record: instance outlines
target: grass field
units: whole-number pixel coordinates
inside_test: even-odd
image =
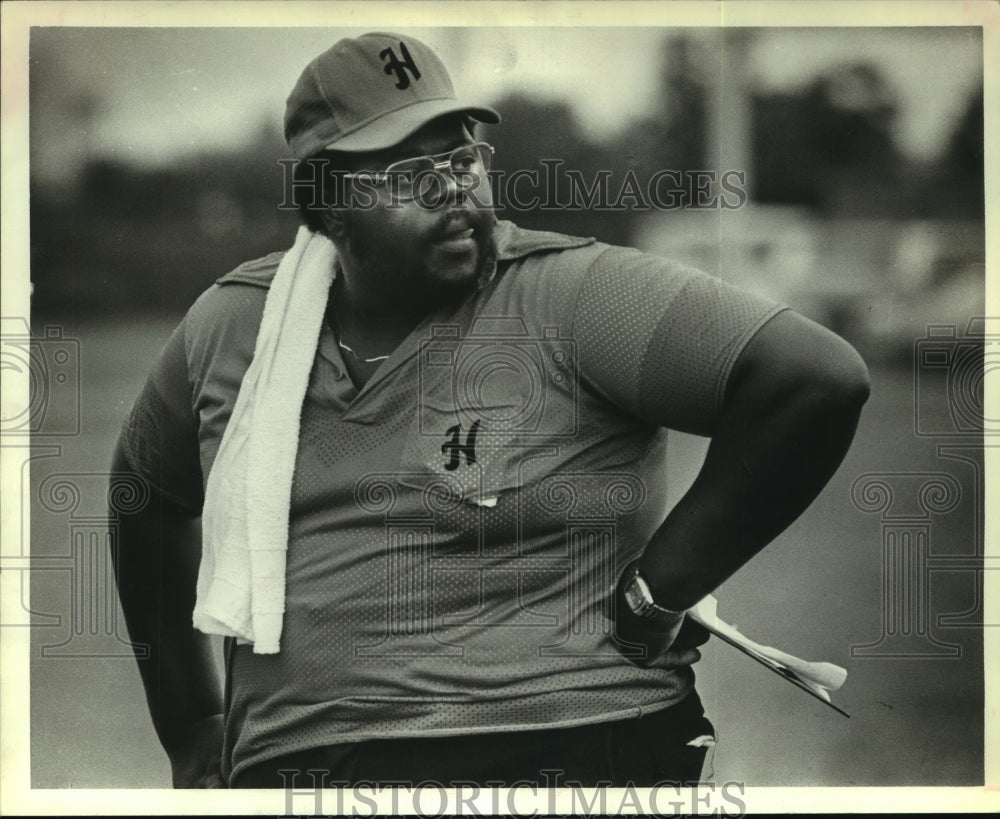
[[[981,501],[974,464],[937,450],[950,439],[914,435],[914,376],[908,371],[880,369],[873,371],[873,393],[851,454],[823,494],[802,518],[719,591],[720,615],[754,638],[810,659],[825,659],[847,667],[850,678],[834,700],[852,714],[847,720],[725,645],[710,642],[698,667],[699,689],[721,738],[714,757],[715,779],[759,786],[971,785],[983,782],[983,696],[982,629],[976,627],[977,573],[938,558],[975,554]],[[81,434],[38,441],[32,468],[31,550],[36,559],[49,555],[51,570],[30,572],[34,622],[31,663],[31,742],[33,788],[169,787],[169,769],[151,728],[136,667],[125,646],[99,632],[115,620],[114,609],[74,610],[68,558],[74,538],[100,546],[104,475],[119,426],[157,351],[168,336],[173,320],[135,320],[131,322],[64,324],[65,336],[80,339]],[[920,526],[929,538],[934,571],[905,574],[925,608],[917,619],[929,629],[910,644],[955,646],[955,656],[853,657],[850,647],[876,643],[883,632],[883,533]],[[953,509],[926,516],[908,492],[923,473],[951,475],[959,492]],[[885,473],[896,494],[889,521],[852,503],[851,485],[867,473]],[[674,443],[677,494],[696,469],[704,442],[680,437]],[[921,383],[922,413],[942,430],[948,422],[944,380]],[[80,492],[73,508],[52,501],[52,486],[65,474]],[[56,426],[77,411],[66,401],[50,409]],[[958,627],[938,623],[939,616],[974,610]],[[121,656],[87,657],[80,654],[101,652]]]

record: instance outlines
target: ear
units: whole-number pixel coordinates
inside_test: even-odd
[[[346,235],[346,209],[330,207],[324,210],[321,217],[325,231],[331,240],[343,239]]]

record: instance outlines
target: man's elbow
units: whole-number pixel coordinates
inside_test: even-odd
[[[743,383],[752,399],[769,406],[793,406],[804,412],[828,416],[832,413],[856,417],[870,395],[871,383],[867,367],[859,354],[848,342],[829,330],[795,313],[787,312],[780,315],[763,328],[746,351]]]
[[[850,344],[838,337],[835,342],[831,343],[826,354],[813,362],[813,382],[828,401],[837,406],[860,411],[869,398],[871,391],[871,381],[867,366],[862,358]]]
[[[112,454],[110,467],[112,474],[132,471],[131,466],[125,456],[121,438],[120,437],[117,441]]]

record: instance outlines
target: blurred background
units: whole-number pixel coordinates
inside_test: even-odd
[[[682,260],[779,300],[850,339],[871,364],[874,389],[853,449],[827,490],[800,520],[719,592],[721,615],[759,641],[849,668],[848,684],[834,699],[853,714],[846,720],[725,646],[710,644],[699,667],[700,690],[721,737],[714,760],[716,779],[759,785],[971,785],[983,782],[982,547],[983,360],[984,316],[983,61],[981,30],[974,28],[784,29],[398,28],[419,36],[443,57],[461,94],[497,107],[505,122],[486,131],[500,169],[543,169],[540,159],[563,160],[557,173],[611,171],[612,197],[630,170],[643,184],[656,170],[742,172],[746,196],[740,207],[595,210],[537,210],[501,214],[525,226],[593,236]],[[352,29],[168,29],[34,28],[30,45],[30,89],[32,333],[45,338],[41,354],[73,376],[46,406],[47,436],[36,437],[31,482],[33,559],[50,557],[53,570],[102,543],[103,476],[119,426],[169,332],[200,292],[238,263],[291,245],[298,217],[277,207],[284,195],[282,117],[285,98],[306,62]],[[87,610],[82,582],[105,595],[98,570],[31,572],[33,632],[31,711],[33,787],[166,787],[170,773],[146,715],[141,686],[113,600]],[[678,497],[700,464],[705,441],[677,435],[673,444]],[[76,505],[53,500],[64,475],[75,475]]]

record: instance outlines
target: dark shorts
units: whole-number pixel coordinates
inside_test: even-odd
[[[339,787],[362,784],[417,787],[421,783],[449,786],[468,785],[507,787],[530,784],[545,788],[577,784],[587,787],[651,787],[659,783],[694,784],[700,780],[708,747],[694,747],[686,744],[697,737],[716,734],[710,721],[706,718],[698,695],[693,691],[677,705],[637,718],[566,728],[424,738],[402,738],[333,745],[290,754],[262,762],[238,773],[230,784],[230,788]],[[308,771],[317,771],[315,783]]]

